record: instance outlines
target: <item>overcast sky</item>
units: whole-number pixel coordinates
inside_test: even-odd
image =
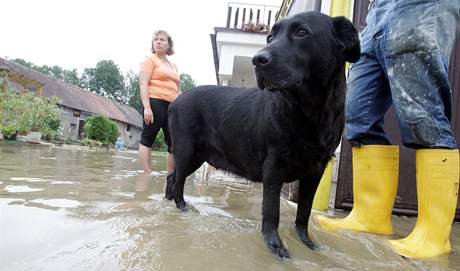
[[[150,42],[154,29],[164,29],[170,33],[175,43],[176,54],[169,59],[177,64],[180,72],[190,74],[198,84],[216,84],[210,36],[214,31],[214,27],[222,27],[226,25],[227,8],[230,1],[222,0],[128,0],[123,1],[111,0],[6,0],[0,2],[0,57],[21,58],[39,65],[57,65],[66,69],[76,68],[81,75],[85,67],[94,67],[98,61],[112,59],[124,73],[131,70],[137,73],[139,64],[150,52]],[[280,6],[283,0],[246,0],[237,2]]]

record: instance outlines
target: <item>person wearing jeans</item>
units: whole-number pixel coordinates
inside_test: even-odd
[[[403,239],[390,241],[390,246],[399,254],[407,257],[420,258],[431,257],[450,252],[449,238],[457,204],[459,180],[459,155],[456,142],[451,129],[452,96],[448,76],[448,66],[460,19],[460,0],[373,0],[366,19],[367,25],[361,35],[361,59],[353,64],[349,72],[346,105],[346,136],[352,145],[353,165],[353,189],[354,205],[350,214],[344,220],[318,216],[320,226],[327,230],[347,229],[382,234],[392,234],[391,214],[398,186],[399,160],[399,147],[391,144],[384,129],[384,115],[393,103],[399,120],[403,145],[416,150],[416,169],[418,204],[418,215],[415,228],[409,236]]]

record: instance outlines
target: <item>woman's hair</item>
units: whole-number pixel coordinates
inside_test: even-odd
[[[174,53],[174,48],[173,41],[171,37],[166,31],[162,30],[158,30],[154,32],[151,43],[151,52],[154,53],[155,53],[154,45],[153,43],[155,38],[159,35],[164,35],[166,36],[168,41],[169,47],[167,51],[167,55],[173,55]]]

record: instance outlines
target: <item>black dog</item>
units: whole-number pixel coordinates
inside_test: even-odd
[[[182,94],[170,106],[168,113],[175,167],[174,174],[167,179],[166,199],[174,199],[178,209],[185,210],[186,206],[183,196],[184,180],[206,161],[213,166],[263,184],[262,231],[265,241],[272,252],[282,258],[290,256],[282,243],[278,233],[281,184],[299,180],[298,206],[295,224],[300,239],[310,248],[314,248],[307,231],[313,198],[323,172],[339,143],[344,125],[345,73],[345,61],[353,62],[359,59],[360,53],[358,33],[350,21],[343,17],[332,18],[317,12],[307,12],[284,19],[275,24],[267,38],[267,45],[253,57],[258,88],[250,89],[214,86],[201,86]]]

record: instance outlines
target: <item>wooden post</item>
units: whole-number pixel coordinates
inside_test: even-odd
[[[238,7],[235,13],[234,27],[232,28],[237,28],[238,20],[239,13],[239,9]]]
[[[272,10],[269,10],[268,16],[268,20],[267,24],[270,29],[271,19]]]
[[[226,27],[229,28],[230,28],[230,23],[232,11],[232,7],[230,5],[228,8],[227,20]]]

